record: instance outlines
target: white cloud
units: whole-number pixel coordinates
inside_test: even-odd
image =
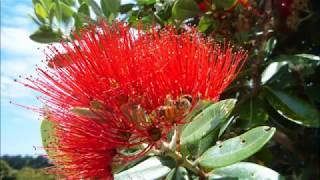
[[[40,57],[44,54],[42,52],[37,49],[41,47],[45,47],[44,45],[34,42],[30,39],[29,38],[30,32],[25,29],[17,27],[2,27],[1,30],[1,50],[14,55],[19,56],[24,56],[28,57],[33,56]]]
[[[13,79],[6,76],[2,76],[1,79],[1,97],[10,101],[12,99],[22,98],[26,97],[30,97],[34,96],[34,95],[33,91],[14,81]]]

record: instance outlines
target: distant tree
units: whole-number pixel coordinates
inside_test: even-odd
[[[6,161],[0,160],[0,179],[3,180],[8,180],[15,179],[13,175],[13,171],[11,167],[10,167]]]
[[[25,167],[16,173],[16,180],[25,180],[26,178],[30,179],[43,180],[53,180],[56,178],[52,175],[50,175],[43,172],[43,170],[39,170],[30,168],[29,167]]]
[[[20,170],[21,169],[25,167],[29,167],[37,169],[50,166],[50,164],[46,158],[42,156],[33,157],[31,156],[19,156],[21,155],[15,156],[10,156],[6,155],[1,157],[1,159],[5,161],[14,169]]]

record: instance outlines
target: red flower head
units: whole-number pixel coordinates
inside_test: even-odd
[[[55,124],[56,134],[58,141],[57,145],[54,149],[53,161],[58,167],[58,171],[69,177],[111,177],[110,164],[118,160],[130,160],[147,152],[161,140],[165,140],[167,134],[175,124],[183,123],[183,118],[197,101],[198,98],[216,101],[225,88],[232,82],[243,64],[247,54],[242,49],[236,52],[228,45],[221,46],[203,37],[193,29],[179,34],[172,28],[168,27],[162,30],[153,27],[151,32],[145,33],[139,30],[134,31],[128,26],[122,23],[115,23],[111,26],[101,22],[99,26],[85,30],[78,35],[74,34],[76,40],[69,42],[62,42],[61,50],[51,45],[48,57],[52,68],[46,69],[38,68],[39,78],[27,78],[28,82],[25,85],[44,94],[40,98],[48,108],[49,120]],[[122,154],[122,150],[143,145],[144,148],[132,156]]]

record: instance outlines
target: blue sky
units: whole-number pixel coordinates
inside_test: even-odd
[[[41,147],[40,124],[39,116],[34,112],[21,108],[9,103],[11,101],[26,105],[33,105],[38,103],[35,99],[35,94],[31,91],[14,82],[13,79],[18,77],[20,75],[25,75],[34,74],[35,64],[39,64],[44,57],[42,51],[36,48],[42,48],[45,46],[31,41],[28,37],[32,32],[36,30],[36,27],[28,17],[27,14],[33,12],[31,0],[1,0],[1,155],[7,154],[14,155],[20,154],[25,155],[34,155],[43,154],[43,150],[40,148],[35,149],[34,147]]]

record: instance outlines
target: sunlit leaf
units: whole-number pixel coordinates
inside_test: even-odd
[[[225,167],[215,169],[209,173],[209,178],[207,179],[211,180],[216,179],[220,179],[226,177],[233,177],[239,180],[281,180],[283,179],[280,174],[271,169],[268,168],[260,165],[248,162],[241,162]]]
[[[296,96],[295,96],[283,91],[272,89],[266,86],[265,91],[267,94],[266,98],[268,101],[277,112],[281,115],[287,119],[292,121],[298,124],[309,127],[320,127],[320,115],[319,111],[315,107],[304,100]]]
[[[226,100],[223,100],[218,102],[211,105],[195,116],[191,122],[186,125],[181,134],[181,145],[187,144],[189,143],[193,143],[201,139],[209,133],[220,125],[220,123],[224,122],[227,118],[231,112],[235,104],[236,100],[234,99],[230,99]]]
[[[119,180],[146,179],[159,179],[166,176],[175,165],[175,163],[173,159],[166,157],[152,157],[148,159],[129,169],[120,173],[115,175],[115,180]]]
[[[212,147],[205,152],[198,160],[199,164],[205,169],[210,170],[214,168],[223,167],[240,161],[247,158],[255,153],[265,145],[271,138],[275,132],[275,128],[265,126],[261,126],[250,130],[243,134],[239,136],[229,139],[218,144]]]

